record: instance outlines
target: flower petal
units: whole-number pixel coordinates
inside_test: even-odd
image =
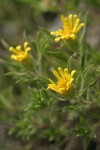
[[[58,70],[62,78],[65,78],[64,72],[60,66],[58,69]]]
[[[72,15],[71,13],[68,17],[68,23],[71,29],[72,29]]]
[[[62,79],[61,78],[59,74],[56,70],[54,70],[52,71],[54,75],[55,75],[58,80]]]
[[[79,25],[76,30],[76,34],[84,25],[84,23],[83,23],[79,24]]]
[[[74,70],[71,72],[71,76],[73,76],[75,74],[76,70]]]
[[[75,33],[78,25],[79,25],[80,19],[76,19],[76,20],[73,27],[73,33]]]

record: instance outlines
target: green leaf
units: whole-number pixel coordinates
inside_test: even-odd
[[[85,59],[86,55],[85,57],[85,52],[84,50],[81,60],[81,67],[82,71],[84,71],[85,65]]]
[[[84,22],[85,26],[83,28],[79,42],[80,45],[82,45],[83,40],[86,30],[87,19],[89,12],[90,11],[87,11],[85,17]]]
[[[42,55],[43,55],[48,45],[48,43],[47,45],[48,39],[45,39],[41,44],[40,50],[41,50]]]
[[[90,88],[94,87],[97,82],[97,79],[96,79],[89,85],[89,89]]]
[[[83,77],[85,77],[89,71],[93,68],[93,64],[90,65],[86,67],[88,68],[85,69],[83,73]]]
[[[74,55],[70,56],[67,62],[67,68],[69,69],[71,66],[71,64],[73,56]]]
[[[7,108],[12,109],[12,105],[11,104],[8,100],[9,99],[7,99],[2,95],[0,93],[0,101],[3,102],[1,103],[7,107]]]

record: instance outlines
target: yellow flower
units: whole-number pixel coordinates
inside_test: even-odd
[[[48,80],[52,83],[50,84],[48,84],[48,89],[50,89],[59,93],[64,94],[70,90],[72,86],[72,83],[74,79],[73,76],[76,71],[77,70],[74,70],[70,73],[68,73],[68,69],[66,67],[63,71],[61,67],[59,67],[58,70],[58,72],[55,70],[52,71],[53,73],[56,77],[58,81],[56,83],[54,82],[50,79]]]
[[[70,14],[66,19],[62,14],[61,16],[61,20],[63,24],[63,28],[58,30],[59,31],[51,32],[51,36],[52,35],[58,36],[55,38],[56,43],[57,42],[62,39],[63,40],[64,39],[69,40],[67,39],[72,39],[72,40],[76,39],[76,35],[80,29],[84,26],[84,23],[80,23],[80,19],[76,16],[78,15],[74,15]]]
[[[17,61],[21,62],[27,58],[29,57],[28,51],[32,50],[30,49],[32,48],[28,47],[28,42],[25,42],[24,45],[24,49],[23,51],[21,45],[17,46],[16,48],[12,47],[11,47],[8,49],[14,53],[14,54],[11,55],[11,58]]]

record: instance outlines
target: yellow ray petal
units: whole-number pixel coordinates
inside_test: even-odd
[[[28,46],[25,50],[25,52],[30,51],[32,49],[29,47]]]
[[[68,73],[68,69],[66,67],[64,70],[64,74],[67,79]]]
[[[76,70],[74,70],[71,72],[71,76],[73,76],[75,74]]]
[[[61,15],[60,17],[62,22],[64,23],[65,22],[65,18],[64,15]]]
[[[59,74],[56,70],[54,70],[52,71],[55,76],[56,76],[59,81],[61,78]]]
[[[73,38],[73,40],[77,38],[76,37],[75,34],[71,34],[70,36],[72,40]]]
[[[17,60],[17,56],[15,55],[11,55],[11,58],[15,60]]]
[[[60,66],[58,69],[58,70],[62,78],[65,78],[64,72]]]
[[[53,84],[56,84],[50,79],[49,77],[49,81]]]
[[[25,42],[24,45],[24,49],[26,49],[28,45],[28,42]]]
[[[55,42],[57,42],[62,38],[58,37],[56,39],[55,37]]]
[[[17,49],[18,53],[22,51],[22,49],[21,45],[17,46],[16,47],[16,51]]]
[[[84,23],[83,23],[79,24],[79,25],[76,30],[76,34],[84,25]]]
[[[73,27],[73,31],[75,34],[78,24],[79,26],[80,19],[76,19],[76,20]]]
[[[68,23],[71,29],[72,29],[72,15],[71,13],[68,17]]]
[[[73,23],[72,23],[74,27],[74,25],[77,19],[77,15],[73,15]]]
[[[10,47],[9,50],[16,54],[18,54],[17,50],[13,47]]]

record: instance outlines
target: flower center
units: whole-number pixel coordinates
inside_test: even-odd
[[[65,88],[70,87],[68,85],[68,81],[66,80],[62,80],[58,82],[57,83],[58,87],[60,88],[67,89]]]

